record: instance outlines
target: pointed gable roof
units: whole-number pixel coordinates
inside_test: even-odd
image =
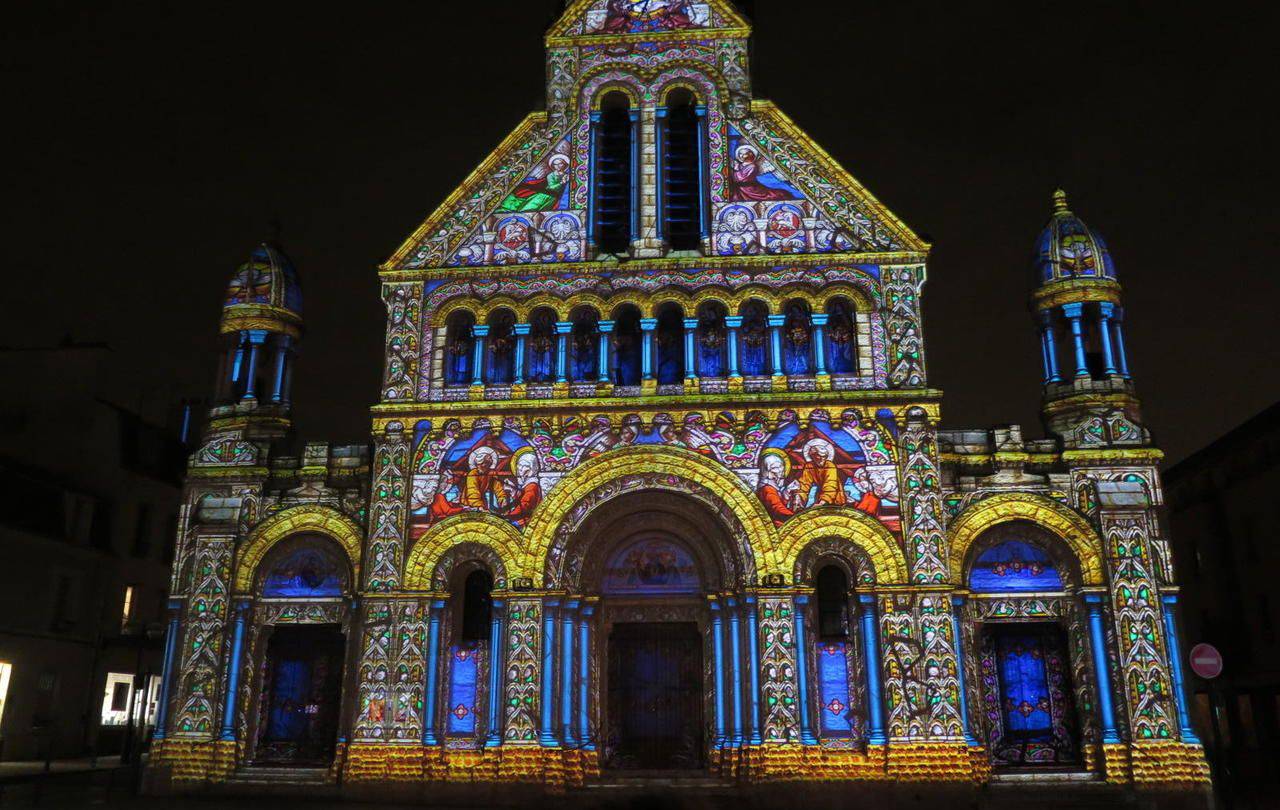
[[[653,40],[712,34],[746,37],[750,34],[750,24],[729,0],[572,0],[561,17],[547,32],[546,41],[549,46],[582,43],[623,37]]]

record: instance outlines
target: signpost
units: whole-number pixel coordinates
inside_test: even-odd
[[[1205,643],[1199,643],[1192,648],[1189,655],[1191,668],[1196,675],[1206,680],[1211,680],[1219,676],[1223,669],[1223,659],[1220,652],[1212,645]]]

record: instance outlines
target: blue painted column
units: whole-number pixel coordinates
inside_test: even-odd
[[[815,370],[817,375],[827,375],[825,352],[825,329],[830,317],[828,313],[814,313],[811,317],[813,328],[813,337],[815,352]]]
[[[590,621],[594,611],[594,605],[588,602],[583,605],[578,624],[578,668],[579,672],[578,691],[578,740],[584,750],[594,751],[595,747],[590,730],[589,684],[590,680]]]
[[[653,335],[657,325],[657,318],[640,318],[640,325],[642,332],[642,376],[644,380],[653,380]]]
[[[742,376],[740,372],[739,365],[738,331],[742,324],[743,316],[726,316],[725,321],[727,332],[727,342],[729,377],[738,378]]]
[[[609,362],[610,358],[609,351],[610,342],[609,335],[613,332],[615,325],[614,320],[602,320],[597,323],[599,334],[598,365],[598,382],[606,384],[610,381],[609,372]]]
[[[740,621],[738,605],[735,599],[731,597],[727,600],[727,608],[729,612],[729,624],[732,686],[732,731],[730,740],[731,746],[738,747],[743,743],[743,712],[741,688],[742,678],[742,663],[740,645]]]
[[[473,353],[472,386],[480,386],[484,384],[484,354],[486,339],[491,328],[487,325],[477,324],[472,327],[473,335]]]
[[[282,402],[283,394],[286,358],[288,353],[291,339],[288,335],[280,335],[277,340],[273,381],[273,389],[271,400],[277,403]]]
[[[590,117],[589,158],[588,163],[589,184],[587,222],[587,238],[593,254],[597,244],[596,217],[596,160],[597,156],[601,117],[601,110],[591,110]]]
[[[167,603],[170,614],[166,635],[156,722],[153,734],[154,739],[161,739],[165,737],[173,667],[179,631],[179,612],[181,608],[181,603],[175,599]]]
[[[1118,369],[1121,376],[1128,378],[1130,375],[1123,335],[1123,309],[1117,308],[1114,312],[1114,344],[1118,361]]]
[[[1062,381],[1057,362],[1057,350],[1055,332],[1052,322],[1052,312],[1044,309],[1040,314],[1042,337],[1045,355],[1045,374],[1047,383],[1058,383]]]
[[[1103,620],[1102,601],[1103,597],[1099,594],[1085,594],[1085,600],[1088,612],[1097,693],[1103,731],[1103,743],[1112,744],[1121,742],[1116,727]]]
[[[956,670],[959,692],[960,712],[965,743],[970,746],[976,746],[980,744],[972,733],[967,700],[967,691],[964,667],[965,655],[963,640],[961,613],[965,600],[962,596],[953,596],[951,600],[953,609],[952,614],[953,635],[955,644]]]
[[[445,602],[441,600],[432,600],[430,607],[427,646],[427,673],[423,723],[423,745],[437,745],[439,741],[436,734],[437,713],[436,709],[439,687],[440,631],[441,617]]]
[[[699,190],[700,236],[704,241],[710,236],[709,219],[709,207],[707,203],[707,191],[709,187],[706,175],[707,170],[706,121],[707,111],[705,105],[697,105],[696,112],[698,121],[697,128],[697,147],[699,180],[698,185]]]
[[[557,337],[556,350],[556,383],[567,383],[567,340],[573,326],[572,322],[556,322],[555,331]]]
[[[531,331],[531,323],[518,323],[513,326],[513,333],[516,337],[513,380],[513,384],[519,385],[524,383],[525,357],[527,338]]]
[[[695,340],[698,323],[697,318],[685,318],[683,322],[684,332],[685,375],[685,379],[695,379],[698,375],[696,367]]]
[[[760,691],[759,678],[760,666],[758,632],[757,599],[753,594],[745,597],[745,609],[747,613],[747,629],[748,635],[750,696],[751,710],[751,730],[750,743],[755,746],[763,743],[760,710]]]
[[[808,595],[796,595],[794,599],[793,619],[796,654],[797,701],[799,705],[800,735],[800,743],[807,745],[817,745],[818,741],[813,733],[808,695],[808,684],[807,651],[808,639],[806,628],[806,610],[809,600]]]
[[[247,338],[247,333],[242,332],[239,336],[237,345],[235,349],[230,371],[228,382],[232,387],[240,378],[241,370],[245,360],[245,345]],[[229,396],[233,395],[233,387],[232,390]]]
[[[770,330],[772,371],[773,376],[783,376],[782,359],[782,350],[781,329],[785,322],[785,315],[767,315],[767,324]]]
[[[1188,710],[1181,647],[1176,618],[1178,596],[1174,594],[1166,594],[1161,597],[1164,607],[1164,620],[1166,639],[1166,647],[1169,657],[1180,727],[1180,735],[1184,743],[1200,745],[1200,740],[1193,729]]]
[[[246,372],[246,383],[245,392],[242,399],[247,400],[256,399],[257,395],[256,388],[256,375],[260,352],[260,348],[264,342],[266,333],[258,330],[248,331],[249,349]]]
[[[1085,351],[1082,325],[1083,305],[1079,303],[1064,304],[1062,309],[1069,322],[1072,335],[1076,368],[1075,377],[1089,377]]]
[[[543,605],[543,650],[541,694],[541,727],[539,741],[541,745],[550,747],[556,745],[558,741],[553,728],[553,707],[555,674],[554,665],[554,654],[556,627],[554,617],[555,609],[559,604],[558,600],[546,600]]]
[[[714,672],[715,684],[714,707],[716,736],[714,744],[717,748],[723,747],[726,741],[723,636],[723,625],[721,604],[713,597],[710,602],[714,655]]]
[[[630,194],[630,212],[631,216],[629,241],[632,245],[641,235],[640,219],[641,215],[639,200],[641,150],[639,117],[640,109],[632,108],[629,113],[631,126]]]
[[[861,607],[862,637],[867,672],[868,694],[868,743],[874,745],[883,745],[887,743],[887,737],[885,732],[883,702],[882,667],[879,645],[878,618],[876,608],[876,597],[872,594],[860,594],[858,598]]]
[[[668,108],[664,106],[658,106],[655,111],[655,125],[654,129],[655,147],[655,177],[656,201],[655,232],[656,239],[661,241],[664,236],[667,216],[666,205],[666,185],[665,181],[666,143],[668,139]]]
[[[235,614],[232,647],[230,656],[228,677],[226,687],[225,702],[219,740],[235,740],[235,712],[238,694],[242,659],[244,633],[249,604],[248,600],[238,600],[234,607]]]
[[[1114,312],[1114,305],[1107,303],[1099,303],[1099,321],[1098,328],[1104,361],[1104,371],[1109,376],[1118,374],[1112,346],[1110,321]]]
[[[491,605],[491,623],[489,643],[489,676],[487,708],[488,728],[486,746],[502,745],[503,737],[503,726],[501,714],[504,706],[503,693],[504,686],[503,677],[505,670],[505,601],[496,598]]]
[[[573,714],[574,704],[574,668],[575,614],[579,604],[577,600],[570,600],[565,603],[561,616],[562,639],[561,644],[561,715],[562,737],[565,747],[576,747],[577,743],[576,739]]]

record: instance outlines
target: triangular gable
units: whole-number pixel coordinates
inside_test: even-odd
[[[711,255],[728,256],[848,253],[927,252],[930,247],[769,101],[754,101],[748,117],[726,123],[724,145],[713,157]],[[584,261],[587,251],[585,200],[573,198],[585,181],[585,156],[577,153],[565,123],[536,113],[525,120],[463,183],[398,250],[382,269],[408,270],[424,268],[513,265]]]
[[[749,22],[726,0],[574,0],[547,34],[548,41],[598,36],[612,37],[629,35],[662,36],[684,32],[734,31],[744,34],[749,33]]]
[[[546,113],[535,113],[528,116],[436,209],[381,267],[385,270],[413,269],[444,266],[466,238],[484,223],[489,214],[499,209],[505,197],[547,157],[554,146],[561,142],[566,133],[549,129]]]
[[[730,133],[729,178],[725,197],[730,201],[759,197],[783,199],[782,195],[759,190],[773,185],[790,190],[789,198],[799,192],[812,207],[817,229],[826,221],[852,244],[840,249],[856,252],[928,251],[929,246],[880,202],[846,170],[808,136],[771,102],[755,100],[748,117],[733,123]],[[761,164],[769,172],[753,171],[749,165],[742,169],[743,146],[759,151]],[[744,190],[741,182],[734,184],[740,178],[754,181],[754,185]],[[734,129],[741,134],[741,141],[735,145],[733,137]]]

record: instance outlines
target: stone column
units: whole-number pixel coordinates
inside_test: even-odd
[[[1072,336],[1076,368],[1075,377],[1085,377],[1089,376],[1085,351],[1082,325],[1083,305],[1079,303],[1064,304],[1062,309],[1069,322]]]
[[[966,599],[961,596],[952,596],[951,603],[953,608],[951,617],[955,642],[956,674],[958,683],[961,721],[966,745],[975,746],[979,745],[977,739],[973,736],[967,701],[967,690],[964,666],[965,661],[961,614]]]
[[[556,374],[555,383],[560,384],[567,383],[567,338],[573,327],[572,322],[556,322],[555,331],[557,337],[556,352]]]
[[[887,736],[885,731],[883,690],[881,669],[882,663],[880,648],[875,596],[871,594],[859,594],[860,612],[862,623],[862,640],[867,671],[868,721],[868,743],[872,745],[883,745],[887,743]]]
[[[763,741],[761,725],[760,700],[760,663],[758,631],[757,598],[753,595],[749,595],[745,599],[748,620],[747,624],[750,674],[751,728],[750,744],[759,746]]]
[[[564,605],[561,615],[562,638],[561,643],[561,698],[560,698],[562,738],[565,748],[577,747],[573,714],[574,704],[574,674],[575,614],[579,605],[578,600],[567,600]]]
[[[489,648],[489,676],[487,709],[488,731],[485,746],[496,746],[501,744],[503,739],[501,716],[503,705],[503,675],[505,668],[505,638],[504,617],[505,601],[496,598],[492,603]]]
[[[1098,327],[1104,362],[1104,373],[1111,377],[1118,374],[1112,347],[1110,321],[1114,311],[1114,305],[1105,302],[1099,304],[1099,323]]]
[[[686,380],[693,380],[699,376],[696,365],[695,339],[698,322],[697,318],[684,318],[683,323],[684,330],[685,376]]]
[[[1097,692],[1103,733],[1103,743],[1112,744],[1121,742],[1116,727],[1103,620],[1102,603],[1102,594],[1086,594],[1085,599],[1087,609]]]
[[[513,333],[516,339],[514,363],[513,385],[524,385],[525,357],[527,338],[531,331],[531,323],[518,323],[513,326]]]
[[[809,599],[808,595],[797,595],[794,600],[795,608],[793,615],[796,656],[797,699],[799,706],[800,742],[806,745],[817,745],[818,741],[813,733],[812,727],[810,702],[808,696],[808,685],[809,675],[807,667],[808,640],[806,624],[806,616]]]
[[[599,338],[598,361],[598,383],[604,385],[610,384],[609,369],[609,350],[610,340],[609,335],[613,332],[615,324],[614,320],[600,320],[598,324]]]
[[[177,600],[168,601],[169,620],[166,635],[156,722],[153,735],[156,740],[165,738],[173,671],[174,659],[179,632],[179,613],[181,609],[181,602]]]
[[[437,706],[439,686],[439,666],[441,614],[446,603],[442,600],[432,600],[430,606],[429,625],[426,655],[426,691],[424,703],[423,730],[422,740],[424,745],[437,745],[439,741],[436,734]]]
[[[225,701],[219,739],[233,742],[236,738],[236,708],[243,654],[243,643],[246,620],[250,605],[248,599],[238,599],[233,608],[235,614],[232,645],[228,667],[228,675],[225,696]]]
[[[484,374],[484,354],[486,338],[491,330],[488,325],[477,324],[472,327],[473,333],[473,352],[472,387],[479,387],[485,384]]]
[[[727,331],[728,366],[730,378],[740,378],[739,360],[738,331],[742,326],[743,316],[727,316],[725,320]]]
[[[585,750],[594,751],[595,747],[590,728],[590,716],[589,693],[591,648],[590,641],[590,621],[594,611],[594,605],[588,602],[583,605],[579,620],[578,659],[579,678],[578,685],[578,741]]]
[[[826,365],[825,329],[830,317],[828,313],[813,313],[811,319],[813,328],[812,335],[815,351],[815,373],[819,376],[828,376]]]
[[[642,380],[649,381],[654,380],[653,365],[653,337],[657,324],[657,318],[640,318],[640,325],[642,332]]]
[[[1195,733],[1190,720],[1186,697],[1184,673],[1182,665],[1180,639],[1175,616],[1178,598],[1176,594],[1164,594],[1162,598],[1164,609],[1165,629],[1174,689],[1174,695],[1177,705],[1181,737],[1183,742],[1198,745],[1200,741]]]
[[[547,747],[557,746],[558,742],[553,725],[553,708],[555,675],[554,664],[554,653],[556,632],[555,623],[555,610],[559,605],[559,600],[544,600],[542,647],[541,690],[541,717],[539,743]]]
[[[724,662],[722,609],[717,597],[711,597],[710,604],[714,657],[714,672],[715,684],[714,705],[716,738],[713,746],[720,749],[726,742],[725,698],[724,677],[725,666]]]

